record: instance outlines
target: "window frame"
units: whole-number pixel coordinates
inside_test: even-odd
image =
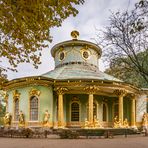
[[[20,104],[19,97],[15,96],[14,96],[13,100],[14,98],[13,105],[14,103],[13,108],[13,120],[17,122],[19,121],[19,113],[20,109],[19,104]],[[16,101],[18,101],[18,113],[16,113]],[[17,116],[18,116],[18,117],[17,118]]]
[[[81,122],[81,103],[78,101],[71,101],[70,104],[70,122]],[[79,106],[79,121],[72,121],[72,105],[73,103],[77,103]]]
[[[33,96],[30,96],[29,101],[29,121],[31,122],[35,122],[39,121],[39,96],[35,95],[31,95]],[[31,117],[31,99],[34,97],[36,97],[38,101],[37,108],[38,106],[37,110],[38,108],[37,113],[37,120],[32,120]]]
[[[102,122],[108,122],[108,104],[105,102],[103,102],[102,105]],[[106,121],[103,121],[103,116],[104,114],[103,109],[103,105],[105,105],[106,109]]]

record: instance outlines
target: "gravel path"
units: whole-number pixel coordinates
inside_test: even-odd
[[[73,140],[65,139],[32,139],[14,138],[0,138],[0,148],[148,148],[148,137],[131,137],[127,138],[117,137],[118,138],[110,139],[72,139]]]

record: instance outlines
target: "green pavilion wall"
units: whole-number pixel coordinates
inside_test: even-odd
[[[17,90],[19,94],[20,92],[19,105],[19,111],[22,110],[22,112],[23,112],[25,116],[25,120],[28,121],[29,121],[29,113],[30,115],[29,108],[29,101],[30,97],[29,93],[32,88],[35,89],[39,90],[41,92],[38,98],[39,100],[38,110],[39,116],[39,120],[37,121],[42,122],[44,113],[45,113],[45,110],[49,110],[48,111],[50,115],[50,117],[49,121],[52,122],[53,120],[53,116],[52,118],[53,112],[53,91],[51,85],[50,87],[38,86],[29,86],[31,87],[26,87],[15,89],[8,91],[9,98],[8,101],[8,107],[7,111],[11,113],[13,117],[14,107],[13,98],[13,94],[14,90]]]

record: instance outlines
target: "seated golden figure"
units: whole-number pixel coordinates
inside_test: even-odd
[[[11,125],[12,117],[10,113],[8,112],[7,111],[4,117],[4,122],[5,126],[10,126]]]
[[[129,126],[129,124],[127,118],[125,118],[125,120],[123,122],[123,126],[124,128],[128,128]]]
[[[117,121],[118,125],[118,128],[122,128],[122,126],[123,128],[122,123],[120,118],[118,122]]]
[[[20,111],[19,116],[19,126],[21,126],[21,127],[25,125],[25,119],[24,115],[22,111]]]
[[[94,128],[102,128],[102,126],[99,121],[96,117],[95,115],[94,118]]]
[[[116,116],[115,116],[114,121],[113,125],[114,123],[113,127],[116,128],[122,128],[123,127],[122,124],[121,119],[118,120],[118,117]]]

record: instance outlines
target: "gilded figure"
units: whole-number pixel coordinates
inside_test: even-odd
[[[99,121],[96,117],[95,115],[94,118],[94,128],[102,128],[102,126]]]
[[[24,126],[25,124],[25,117],[22,111],[20,111],[19,116],[19,126]]]
[[[4,122],[5,126],[10,126],[11,124],[12,119],[12,115],[8,112],[7,111],[4,117]]]
[[[113,127],[116,128],[122,128],[123,127],[122,124],[121,119],[118,119],[118,116],[115,116],[114,121],[113,125],[114,123]]]
[[[44,126],[48,126],[48,122],[50,117],[50,113],[49,115],[48,110],[46,110],[44,114],[43,120],[43,124]]]
[[[142,119],[142,126],[145,127],[147,126],[147,114],[144,112]]]
[[[122,128],[122,126],[123,128],[122,123],[120,118],[119,121],[117,123],[119,128]]]
[[[113,126],[114,128],[118,128],[118,117],[116,115],[114,118],[114,124],[113,122],[114,125]]]
[[[125,118],[125,120],[123,122],[123,126],[124,128],[128,128],[129,126],[129,124],[127,118]]]

